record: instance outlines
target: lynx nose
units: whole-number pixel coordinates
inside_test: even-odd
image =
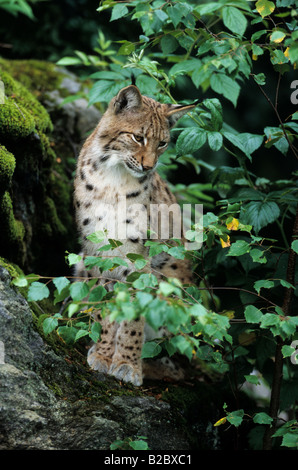
[[[147,171],[152,170],[153,166],[154,165],[142,165],[143,171]]]

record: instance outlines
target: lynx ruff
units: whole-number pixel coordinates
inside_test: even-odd
[[[136,86],[132,85],[123,89],[113,98],[95,130],[86,140],[78,159],[75,183],[74,200],[78,228],[82,242],[82,251],[84,256],[98,256],[98,249],[109,242],[105,240],[100,244],[94,244],[86,237],[95,231],[105,231],[107,237],[122,241],[122,245],[112,251],[100,252],[103,257],[118,256],[123,257],[130,252],[146,256],[148,248],[145,244],[149,227],[151,238],[166,241],[173,237],[184,240],[180,209],[168,187],[155,170],[159,157],[166,149],[170,140],[170,130],[183,115],[195,107],[196,103],[189,105],[162,104],[141,94]],[[153,363],[140,359],[143,342],[165,334],[164,330],[155,332],[145,323],[143,317],[133,321],[110,322],[108,318],[101,318],[98,311],[94,318],[102,324],[101,340],[90,348],[88,355],[88,363],[94,369],[138,386],[142,384],[143,377],[160,379],[170,377],[178,380],[183,377],[182,371],[167,357]],[[192,282],[192,273],[188,260],[173,259],[168,253],[163,252],[151,258],[150,268],[144,267],[145,271],[154,273],[158,279],[173,277],[186,284]],[[98,282],[111,291],[116,281],[123,281],[134,269],[132,262],[128,267],[120,266],[111,271],[100,273],[97,267],[93,267],[87,274],[82,261],[77,267],[77,277],[91,276],[100,278]]]

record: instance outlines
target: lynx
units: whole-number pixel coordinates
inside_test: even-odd
[[[150,208],[162,204],[165,208],[177,207],[176,200],[166,184],[155,170],[159,157],[166,149],[170,140],[170,130],[183,115],[195,107],[196,103],[189,105],[163,104],[141,94],[135,84],[124,88],[113,98],[95,130],[87,139],[83,146],[78,159],[75,183],[74,200],[77,224],[82,243],[82,251],[85,256],[98,256],[99,245],[93,243],[86,237],[96,231],[105,230],[110,238],[120,239],[123,244],[112,251],[103,251],[102,256],[124,256],[128,253],[137,253],[146,257],[148,249],[145,245],[148,225],[155,227],[153,231],[158,239],[171,238],[176,228],[175,219],[179,230],[180,224],[179,213],[171,212],[152,214]],[[150,367],[140,359],[142,346],[145,340],[157,334],[153,332],[146,326],[143,318],[134,321],[110,322],[108,318],[100,318],[99,312],[96,319],[102,324],[101,340],[90,348],[88,355],[88,362],[93,369],[138,386],[142,384],[143,376],[153,376]],[[171,277],[177,278],[183,283],[192,283],[192,274],[188,261],[171,258],[167,253],[163,252],[151,258],[150,271],[160,279]],[[92,276],[98,277],[107,290],[112,290],[115,283],[124,280],[134,270],[132,262],[129,268],[120,266],[111,271],[100,273],[96,267],[87,272]],[[166,376],[180,377],[180,373],[169,360],[161,360],[155,367],[154,377],[159,378]],[[165,238],[161,232],[162,219],[168,223],[169,232]],[[87,275],[82,272],[78,269],[77,275]]]

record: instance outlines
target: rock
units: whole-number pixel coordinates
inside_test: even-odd
[[[41,274],[65,274],[67,268],[64,261],[65,250],[72,252],[78,249],[77,237],[73,211],[73,177],[77,155],[85,137],[97,124],[101,114],[95,106],[88,108],[87,100],[83,97],[86,87],[77,77],[54,64],[38,61],[8,61],[0,58],[0,80],[4,85],[5,101],[0,107],[0,220],[1,224],[0,241],[0,255],[19,265],[25,272],[37,272]],[[80,99],[61,105],[65,97],[73,93],[80,93]]]
[[[55,333],[52,343],[55,347],[50,346],[40,334],[35,316],[24,298],[11,284],[11,278],[7,270],[0,266],[0,343],[3,347],[0,351],[0,450],[109,450],[111,444],[116,440],[135,439],[139,436],[147,436],[150,450],[170,450],[213,449],[219,447],[219,437],[209,421],[215,419],[214,392],[208,387],[208,402],[202,393],[204,389],[200,384],[199,393],[186,385],[182,387],[165,383],[157,389],[158,385],[147,384],[140,389],[121,384],[111,377],[104,377],[90,369],[86,364],[85,355],[71,348],[66,348]],[[152,394],[152,390],[159,390],[156,396],[149,396],[148,391]],[[175,401],[171,397],[177,389],[181,395],[175,393]]]

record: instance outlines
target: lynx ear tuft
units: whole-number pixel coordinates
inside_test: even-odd
[[[167,114],[167,116],[169,123],[170,128],[174,127],[179,119],[181,118],[190,111],[198,104],[199,104],[199,100],[198,100],[193,103],[189,105],[178,105],[174,104],[168,105],[169,107]]]
[[[120,90],[114,101],[114,106],[115,114],[125,110],[129,110],[133,108],[141,108],[143,105],[142,96],[138,88],[134,85],[130,85]]]

